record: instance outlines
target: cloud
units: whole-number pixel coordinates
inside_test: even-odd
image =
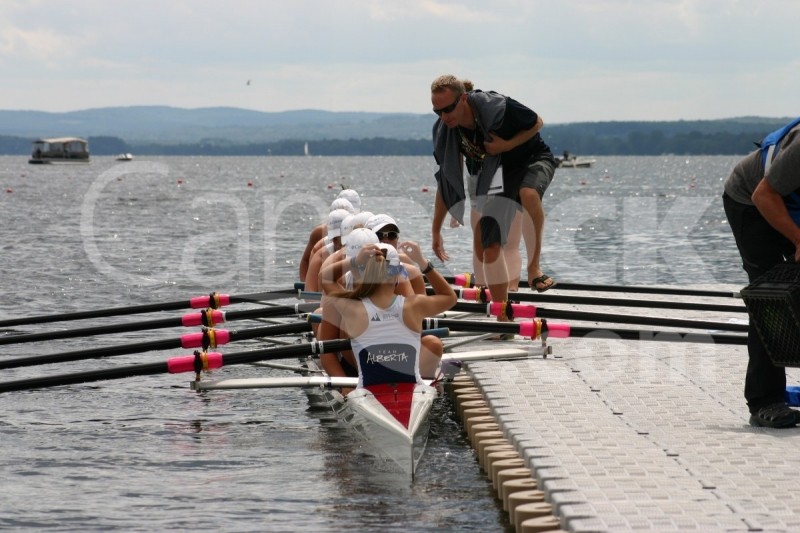
[[[714,118],[748,114],[757,109],[779,109],[778,117],[796,113],[794,98],[787,96],[800,80],[792,46],[775,46],[776,37],[795,34],[794,22],[800,18],[800,4],[791,0],[763,0],[754,4],[737,0],[573,0],[565,3],[542,0],[324,0],[230,0],[223,6],[209,0],[116,0],[74,0],[63,3],[6,0],[0,15],[0,63],[4,68],[3,107],[30,108],[32,102],[47,102],[50,111],[114,105],[237,106],[269,111],[306,108],[427,113],[430,107],[429,83],[438,74],[449,72],[472,79],[479,87],[504,92],[539,111],[552,122],[591,120]],[[43,98],[57,85],[60,96],[57,102]]]

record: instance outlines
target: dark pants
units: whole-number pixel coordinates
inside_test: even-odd
[[[756,207],[739,203],[724,194],[723,201],[725,212],[743,262],[743,266],[751,283],[775,266],[786,261],[787,256],[793,260],[795,248],[790,241],[778,232],[765,220]],[[751,319],[748,332],[748,350],[749,358],[745,381],[745,395],[750,413],[755,413],[761,408],[770,404],[784,401],[786,382],[785,368],[773,365]]]

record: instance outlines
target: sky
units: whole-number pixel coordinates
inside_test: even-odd
[[[498,91],[527,105],[550,123],[620,120],[693,120],[750,116],[783,117],[799,115],[800,59],[796,46],[800,4],[797,0],[313,0],[0,0],[0,109],[61,112],[115,106],[166,105],[184,108],[235,107],[269,112],[301,109],[430,113],[430,82],[441,73],[471,79],[477,88]]]

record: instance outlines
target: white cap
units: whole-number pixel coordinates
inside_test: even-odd
[[[356,228],[351,231],[345,240],[345,255],[348,259],[356,256],[364,244],[379,244],[379,240],[376,234],[371,230],[364,228]]]
[[[327,236],[332,237],[341,236],[341,227],[343,220],[351,214],[346,209],[335,209],[329,213],[327,221]]]
[[[358,192],[353,189],[344,189],[339,193],[337,198],[345,199],[349,201],[353,207],[357,214],[361,209],[361,200]]]
[[[396,249],[391,244],[382,243],[377,246],[383,250],[389,265],[387,271],[390,276],[394,276],[401,275],[407,278],[408,274],[404,266],[401,262],[400,257]]]
[[[391,245],[386,243],[381,243],[377,246],[381,249],[385,251],[385,255],[388,262],[390,266],[400,266],[401,262],[400,257],[397,250]]]
[[[356,220],[355,224],[365,227],[367,222],[370,218],[374,216],[373,212],[365,211],[361,211],[354,216],[356,216]]]
[[[373,214],[367,211],[361,211],[361,212],[351,215],[344,220],[342,224],[342,237],[344,237],[354,229],[364,227],[366,222]]]
[[[357,215],[353,214],[349,214],[341,223],[341,236],[343,241],[349,233],[354,229],[355,225],[355,219]]]
[[[353,206],[350,201],[344,198],[337,198],[331,203],[330,207],[330,211],[333,211],[337,209],[343,209],[347,210],[351,214],[356,212]]]
[[[367,220],[366,225],[364,226],[376,232],[380,231],[384,227],[388,225],[393,225],[399,229],[399,227],[393,218],[388,215],[384,214],[377,214]]]

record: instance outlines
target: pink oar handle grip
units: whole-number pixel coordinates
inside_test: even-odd
[[[570,327],[568,324],[547,322],[545,327],[546,329],[546,338],[568,338],[570,335]],[[532,321],[520,323],[520,335],[526,337],[534,339],[539,337],[541,333],[539,329],[539,325],[541,322],[537,320],[532,320]]]
[[[513,318],[534,318],[536,315],[537,306],[530,304],[517,304],[511,303]],[[501,315],[503,311],[503,302],[491,302],[489,305],[489,311],[490,315],[495,316]]]
[[[469,300],[478,301],[478,302],[482,301],[481,296],[481,289],[461,289],[460,294],[462,299]],[[488,289],[485,289],[485,294],[487,300],[491,301],[491,295]]]
[[[169,373],[195,372],[194,364],[196,358],[195,354],[190,356],[182,356],[171,358],[167,360],[167,368]],[[223,357],[221,353],[215,352],[210,352],[205,354],[207,360],[203,370],[209,370],[219,368],[223,366]]]
[[[465,273],[461,274],[455,274],[454,279],[455,284],[461,287],[470,288],[475,287],[474,280],[474,276],[469,273]]]
[[[203,347],[204,334],[213,335],[214,339],[210,344],[213,347],[219,345],[227,344],[230,340],[230,332],[226,330],[208,330],[210,331],[187,334],[180,337],[182,347],[187,349]]]
[[[519,333],[522,337],[535,338],[537,337],[537,323],[534,321],[530,321],[528,322],[521,322],[520,324]]]
[[[214,310],[210,313],[211,323],[206,325],[203,321],[203,316],[206,312],[185,314],[181,319],[183,327],[190,327],[203,325],[210,326],[225,322],[225,316],[224,312],[218,310]]]
[[[564,323],[553,323],[547,322],[547,333],[548,337],[563,338],[569,338],[571,329],[569,325]]]
[[[230,305],[230,296],[225,294],[216,294],[212,295],[209,295],[190,298],[190,307],[193,309],[198,309],[210,307],[215,309],[219,307]]]

